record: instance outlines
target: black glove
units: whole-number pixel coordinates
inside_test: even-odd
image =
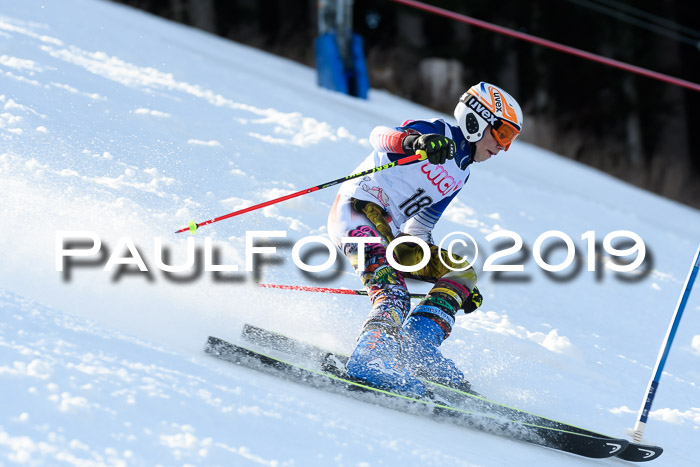
[[[465,301],[462,306],[462,308],[466,314],[470,313],[474,311],[482,305],[483,301],[483,297],[475,285],[470,294]]]
[[[456,151],[456,146],[453,140],[442,135],[436,134],[426,134],[422,135],[409,135],[404,138],[402,146],[406,154],[414,154],[423,151],[427,155],[428,161],[432,164],[443,164],[448,159],[452,159]]]

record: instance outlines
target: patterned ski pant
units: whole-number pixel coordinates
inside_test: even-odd
[[[353,199],[340,194],[336,199],[329,215],[328,230],[331,239],[350,261],[351,265],[361,278],[372,303],[372,311],[363,326],[382,325],[391,328],[400,328],[410,314],[410,299],[403,274],[391,266],[386,259],[386,248],[395,235],[390,226],[379,212],[380,208],[375,205],[361,211],[353,206]],[[414,313],[429,317],[441,325],[447,338],[454,323],[455,314],[467,299],[476,284],[476,276],[471,268],[466,271],[454,271],[444,266],[443,261],[450,262],[444,251],[435,246],[431,246],[431,260],[427,266],[419,271],[410,274],[410,278],[436,283],[427,297],[415,308]],[[400,263],[406,265],[417,264],[422,258],[422,250],[417,246],[411,247],[403,243],[401,249],[397,248],[395,254]],[[343,237],[379,237],[382,242],[365,244],[364,263],[360,260],[357,243],[341,241]],[[440,255],[444,261],[439,260]]]
[[[372,303],[372,310],[364,324],[365,327],[377,324],[396,329],[401,327],[410,310],[410,300],[403,274],[391,266],[386,259],[386,248],[390,241],[386,236],[380,234],[373,223],[369,220],[365,214],[358,212],[352,207],[352,199],[340,194],[336,199],[330,213],[328,223],[328,230],[330,238],[349,260],[353,268],[360,277]],[[357,243],[343,242],[342,237],[381,237],[381,243],[369,243],[365,245],[363,261],[360,261]]]

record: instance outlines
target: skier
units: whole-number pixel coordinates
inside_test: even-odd
[[[482,304],[482,297],[476,285],[477,277],[472,268],[452,260],[445,251],[434,245],[431,232],[443,212],[469,179],[471,163],[485,161],[509,147],[522,129],[523,113],[514,98],[497,86],[482,81],[462,95],[453,113],[458,124],[453,125],[440,118],[428,120],[410,120],[395,129],[384,126],[375,127],[369,136],[373,151],[355,171],[364,171],[416,153],[422,153],[427,159],[381,171],[342,184],[329,215],[328,232],[337,247],[347,256],[368,292],[373,306],[347,364],[347,374],[377,386],[417,396],[425,395],[425,387],[418,377],[470,391],[470,384],[452,360],[444,357],[437,347],[450,335],[458,310],[470,313]],[[395,238],[406,235],[417,237],[431,245],[428,265],[415,272],[402,273],[390,265],[386,258],[386,248]],[[394,249],[395,259],[404,266],[417,265],[423,258],[423,250],[418,243],[402,243]],[[404,277],[435,283],[426,297],[412,310]],[[379,237],[382,242],[363,245],[364,255],[360,259],[358,242],[348,238]]]

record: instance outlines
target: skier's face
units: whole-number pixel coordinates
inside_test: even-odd
[[[487,160],[501,151],[505,149],[505,147],[499,144],[495,139],[491,131],[491,126],[489,125],[485,131],[484,137],[476,143],[476,148],[473,160],[476,162],[482,162]]]

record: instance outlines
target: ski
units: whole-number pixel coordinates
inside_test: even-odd
[[[428,386],[432,395],[449,405],[478,412],[483,412],[526,423],[603,438],[616,439],[607,435],[535,414],[492,401],[474,392],[468,392],[429,381],[424,381]],[[242,337],[250,342],[266,348],[305,357],[312,364],[320,365],[321,369],[340,377],[346,376],[344,370],[348,357],[265,329],[246,324],[242,331]],[[618,458],[633,462],[642,462],[654,460],[662,454],[663,448],[656,446],[630,442],[627,448],[617,454]]]
[[[605,458],[613,456],[627,447],[629,441],[622,439],[606,438],[547,427],[488,414],[480,414],[472,411],[451,406],[434,400],[417,398],[373,387],[359,381],[308,368],[210,336],[205,347],[205,352],[217,358],[272,375],[329,392],[347,396],[380,406],[463,426],[558,450],[592,458]]]

